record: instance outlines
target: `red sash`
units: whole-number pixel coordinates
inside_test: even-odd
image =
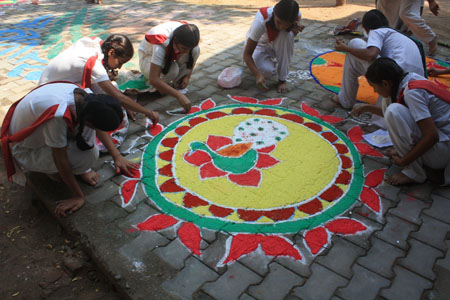
[[[408,82],[408,89],[423,89],[431,93],[440,99],[450,104],[450,93],[447,89],[443,88],[435,83],[431,82],[427,80],[413,80]],[[397,103],[404,104],[405,106],[404,97],[404,89],[402,89],[397,100]]]
[[[91,80],[92,72],[98,57],[98,55],[94,55],[96,56],[91,56],[87,61],[84,67],[81,86],[83,88],[91,88]]]
[[[278,35],[279,32],[275,30],[267,23],[268,19],[268,12],[267,12],[269,7],[263,7],[265,8],[260,8],[260,12],[266,22],[265,24],[268,36],[269,42],[271,42],[275,40]]]
[[[12,177],[16,172],[10,148],[9,144],[12,142],[19,142],[23,140],[33,133],[40,125],[53,118],[57,110],[59,105],[54,105],[46,109],[37,119],[31,126],[27,127],[12,135],[9,135],[9,129],[14,112],[16,108],[19,103],[26,95],[13,104],[12,104],[7,113],[3,121],[0,134],[1,140],[2,152],[8,179],[12,181]],[[74,126],[71,115],[69,109],[66,109],[63,116],[64,119],[68,125],[70,130],[73,130]],[[56,82],[51,82],[41,85],[30,91],[27,95],[33,91],[45,85],[53,83],[68,83],[73,84],[75,83],[64,81],[54,81]]]
[[[156,34],[145,34],[145,37],[146,41],[153,45],[163,45],[165,41],[169,38],[167,35],[160,33]],[[178,55],[176,53],[172,53],[172,58],[174,61],[178,59]],[[165,57],[167,58],[169,55],[169,46],[165,47],[166,51],[166,53]],[[184,25],[189,24],[185,21],[180,21],[176,20],[171,22],[178,22]]]

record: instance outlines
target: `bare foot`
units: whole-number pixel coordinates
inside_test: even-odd
[[[56,174],[46,174],[52,181],[57,182],[61,182],[61,178],[60,178],[58,173],[54,173]]]
[[[94,186],[98,183],[99,177],[98,173],[92,170],[80,175],[80,178],[86,183],[92,186]]]
[[[391,185],[395,186],[413,183],[417,183],[416,181],[410,178],[404,174],[400,172],[390,176],[386,176],[385,181],[386,182]]]
[[[340,103],[338,95],[333,95],[331,99],[331,100],[337,104],[341,105],[340,104]]]
[[[438,45],[438,38],[437,36],[429,43],[428,47],[429,45],[429,56],[434,56],[436,52]]]
[[[281,82],[278,84],[277,91],[279,93],[284,93],[288,92],[288,90],[287,83],[285,82]]]
[[[387,156],[390,157],[396,156],[399,156],[398,152],[394,149],[396,148],[390,147],[392,148],[389,148],[382,152]]]

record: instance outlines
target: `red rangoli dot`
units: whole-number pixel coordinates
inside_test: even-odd
[[[172,164],[169,164],[159,169],[158,172],[159,174],[164,176],[173,177],[172,166]]]
[[[160,190],[162,192],[169,193],[176,192],[180,192],[184,191],[184,189],[176,184],[175,179],[173,178],[166,181],[162,184],[161,183]]]
[[[322,130],[322,126],[319,125],[315,123],[304,123],[304,127],[305,126],[317,132],[321,132]]]
[[[329,188],[323,193],[320,196],[321,199],[331,202],[337,199],[343,195],[343,190],[336,185],[334,185]]]
[[[348,147],[346,145],[342,144],[334,144],[335,148],[337,149],[338,153],[343,154],[348,153],[349,151]]]
[[[338,140],[338,138],[334,133],[330,132],[323,132],[321,135],[330,142],[333,143],[337,140]]]
[[[159,154],[160,159],[167,161],[172,161],[173,154],[173,150],[169,150],[165,151]]]
[[[301,211],[311,215],[321,211],[323,208],[322,203],[317,199],[313,199],[315,200],[309,201],[309,202],[299,206],[298,209]]]
[[[190,208],[194,207],[205,206],[209,204],[208,202],[201,199],[197,196],[193,195],[190,193],[186,193],[183,199],[184,201],[183,203],[185,207]]]
[[[284,114],[286,115],[282,115],[281,118],[293,121],[300,124],[303,124],[304,121],[302,117],[294,114]]]
[[[215,111],[217,112],[213,112],[206,114],[206,117],[209,119],[214,119],[219,118],[224,116],[228,116],[227,115],[226,113],[219,111]]]
[[[221,217],[225,217],[231,214],[234,210],[232,209],[220,207],[215,205],[211,205],[209,209],[209,210],[214,216]]]
[[[180,136],[184,135],[185,133],[191,129],[191,127],[187,126],[182,126],[180,127],[179,127],[175,129],[175,133],[179,135]]]
[[[247,108],[237,108],[232,111],[232,114],[253,114],[253,111],[251,109]]]
[[[241,219],[245,221],[255,221],[259,219],[259,218],[263,216],[263,212],[262,211],[248,210],[238,209],[238,211],[237,211]]]
[[[191,127],[193,127],[203,122],[207,121],[207,119],[199,117],[195,117],[197,118],[194,118],[190,120],[189,121],[189,125],[190,123]]]
[[[296,208],[292,207],[291,208],[279,209],[265,212],[264,215],[274,221],[280,221],[289,219],[294,213]]]
[[[178,142],[178,138],[176,137],[172,137],[174,138],[167,138],[163,140],[162,140],[161,144],[166,147],[173,148]]]
[[[270,109],[263,109],[256,111],[255,114],[259,115],[274,116],[274,117],[278,116],[276,112],[274,110]]]
[[[342,167],[343,169],[347,169],[352,167],[352,162],[350,158],[346,156],[342,155],[340,155],[340,158],[342,162]]]
[[[338,177],[335,182],[338,184],[344,184],[348,185],[350,183],[351,175],[348,171],[344,170],[343,169],[341,173]]]

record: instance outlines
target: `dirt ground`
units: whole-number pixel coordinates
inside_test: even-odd
[[[45,209],[41,208],[38,203],[33,203],[31,195],[25,190],[7,182],[3,170],[0,175],[0,265],[2,272],[0,272],[0,299],[121,299],[82,250],[76,241],[72,241]],[[346,24],[352,17],[361,17],[364,12],[374,7],[374,0],[348,1],[346,6],[334,8],[335,0],[312,0],[310,1],[299,1],[303,18],[307,19],[340,24]],[[447,28],[450,18],[450,0],[439,0],[441,9],[440,16],[435,18],[425,6],[424,18],[440,37],[443,42],[450,43],[450,33]],[[266,0],[178,0],[178,2],[185,2],[209,5],[224,5],[247,9],[273,5],[278,1]],[[4,169],[1,161],[0,170]]]

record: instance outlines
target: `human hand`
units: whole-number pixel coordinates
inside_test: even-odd
[[[258,88],[264,91],[268,91],[269,89],[267,85],[266,84],[264,76],[261,74],[259,74],[256,78],[256,84]]]
[[[120,155],[114,159],[114,163],[116,170],[117,173],[121,173],[126,176],[131,177],[133,176],[133,173],[129,170],[135,169],[139,169],[139,164],[131,162],[126,159],[121,155]]]
[[[340,39],[336,39],[335,42],[335,48],[337,51],[341,51],[346,52],[348,48],[348,47],[344,41]]]
[[[185,113],[189,113],[190,109],[191,109],[191,105],[190,101],[184,94],[178,93],[177,100],[182,107],[184,108],[185,112]]]
[[[66,216],[66,214],[70,214],[81,208],[84,204],[85,202],[84,197],[75,197],[64,200],[58,201],[55,209],[55,213],[60,216]]]
[[[156,111],[149,111],[147,115],[146,116],[152,121],[153,125],[156,125],[159,121],[159,117],[160,117],[158,112]]]
[[[190,77],[189,75],[185,75],[183,78],[178,81],[176,88],[179,89],[185,89],[189,83]]]
[[[404,164],[404,159],[401,157],[397,155],[393,155],[392,157],[392,161],[394,164],[399,166],[402,167],[406,166],[405,162]]]
[[[108,70],[107,73],[109,77],[110,81],[116,81],[116,80],[118,76],[118,71],[115,69],[110,69],[112,70]]]
[[[434,14],[432,15],[438,16],[439,12],[439,4],[434,0],[428,0],[429,6],[430,11]]]
[[[305,27],[305,26],[302,25],[298,23],[295,23],[291,30],[294,36],[296,36],[298,33],[303,31]]]
[[[367,105],[362,104],[361,105],[355,106],[353,108],[351,112],[349,113],[353,116],[357,117],[361,114],[365,112],[366,106]]]

